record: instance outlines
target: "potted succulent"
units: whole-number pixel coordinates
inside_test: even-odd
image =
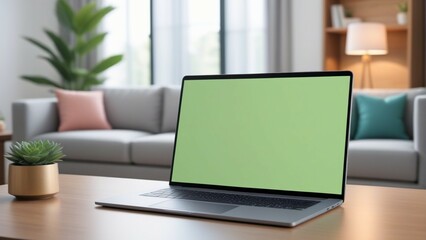
[[[408,2],[402,2],[397,4],[398,11],[397,16],[397,23],[401,25],[405,25],[407,22]]]
[[[9,194],[13,195],[18,199],[45,199],[53,197],[57,193],[59,192],[58,173],[58,163],[65,156],[62,152],[62,148],[58,143],[47,140],[36,140],[32,141],[24,141],[13,144],[5,157],[13,163],[9,165],[9,177],[8,188]]]

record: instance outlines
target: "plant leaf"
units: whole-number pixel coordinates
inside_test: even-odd
[[[62,147],[57,143],[52,141],[46,140],[36,140],[28,142],[25,141],[21,142],[17,142],[10,147],[10,150],[5,157],[12,161],[16,165],[40,165],[51,164],[60,161],[65,156],[62,152]]]
[[[54,58],[57,58],[56,54],[47,46],[39,41],[29,37],[24,37],[24,39],[32,43],[46,52]]]
[[[67,1],[63,0],[58,0],[56,4],[56,14],[58,19],[61,24],[71,30],[74,29],[73,23],[74,13]]]
[[[103,60],[96,65],[90,72],[94,74],[97,74],[104,71],[114,65],[118,63],[123,59],[123,55],[114,55]]]
[[[66,68],[68,68],[68,65],[64,64],[61,62],[57,60],[47,57],[42,57],[40,58],[44,59],[50,63],[58,72],[64,80],[69,82],[70,81],[72,80],[70,72],[70,70]]]
[[[97,35],[85,42],[79,42],[76,47],[75,50],[77,52],[81,55],[82,55],[91,50],[100,44],[104,39],[107,34],[108,33],[102,33]]]
[[[65,62],[70,63],[73,59],[74,57],[72,52],[67,45],[59,36],[52,32],[48,30],[45,30],[45,32],[49,37],[54,44],[60,54],[62,58]]]
[[[43,85],[47,85],[52,86],[57,88],[61,88],[63,87],[59,84],[47,78],[39,76],[28,76],[24,75],[26,76],[21,76],[22,79],[32,82],[36,84]]]
[[[86,69],[82,68],[73,68],[72,71],[73,74],[80,77],[86,77],[89,73],[90,72]]]
[[[114,10],[114,8],[110,6],[108,6],[103,8],[102,8],[96,12],[88,19],[86,24],[83,25],[81,29],[81,33],[86,33],[92,31],[107,14],[113,10]]]
[[[81,89],[86,90],[90,90],[90,87],[93,86],[102,84],[105,80],[106,79],[100,78],[100,79],[93,76],[87,76],[89,77],[85,78],[81,87]]]
[[[87,23],[88,21],[94,13],[93,13],[96,7],[96,3],[92,2],[91,2],[82,7],[79,11],[76,12],[74,19],[74,24],[77,35],[82,35],[84,32],[82,30]]]

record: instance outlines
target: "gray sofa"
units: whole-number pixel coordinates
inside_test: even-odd
[[[83,174],[168,180],[170,171],[180,92],[178,87],[152,87],[148,88],[114,89],[102,89],[105,94],[105,105],[107,116],[113,128],[112,130],[101,130],[57,132],[58,124],[58,116],[55,99],[30,99],[17,101],[13,104],[14,132],[13,140],[18,141],[32,139],[48,139],[56,141],[62,144],[67,157],[60,165],[60,171],[64,173]],[[383,139],[351,140],[349,144],[348,174],[350,183],[354,183],[397,186],[426,188],[426,94],[425,88],[404,90],[382,90],[356,91],[355,95],[360,93],[383,97],[402,92],[407,92],[406,127],[411,139],[407,140]]]
[[[411,89],[399,90],[391,89],[387,90],[383,89],[357,90],[354,91],[354,97],[358,94],[364,94],[383,98],[394,94],[407,93],[407,100],[405,112],[405,127],[410,139],[406,140],[396,139],[373,139],[351,140],[349,143],[348,166],[348,171],[349,183],[353,183],[401,187],[426,188],[426,94],[426,88],[415,88]],[[353,101],[352,109],[356,109],[356,101]]]
[[[149,88],[100,88],[104,93],[105,108],[108,119],[113,129],[109,130],[92,130],[57,132],[59,121],[56,98],[40,99],[25,99],[13,103],[13,141],[19,141],[33,139],[49,139],[61,143],[66,157],[59,165],[61,173],[81,174],[156,179],[169,179],[173,147],[180,91],[179,87],[151,87]]]

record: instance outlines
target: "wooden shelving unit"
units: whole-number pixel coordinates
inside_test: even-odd
[[[388,25],[387,27],[386,25],[387,32],[405,31],[408,29],[406,25]],[[339,28],[327,27],[325,30],[326,33],[344,34],[346,34],[347,30],[346,28]]]
[[[363,22],[378,22],[383,23],[387,26],[388,48],[388,54],[380,56],[372,56],[372,73],[375,88],[407,88],[424,86],[424,71],[425,65],[424,52],[424,34],[425,28],[424,24],[425,2],[418,0],[408,0],[409,9],[407,25],[398,25],[396,21],[397,10],[396,5],[403,0],[324,0],[324,70],[351,70],[354,74],[355,82],[354,86],[359,87],[359,79],[361,72],[361,56],[349,56],[345,54],[346,32],[346,28],[331,28],[331,16],[330,9],[332,4],[341,4],[355,16],[361,18]]]

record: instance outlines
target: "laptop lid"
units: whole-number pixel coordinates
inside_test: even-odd
[[[344,199],[346,176],[347,149],[349,132],[352,86],[352,73],[347,70],[337,72],[318,72],[262,74],[185,76],[183,79],[170,183],[171,186],[182,186],[240,191]]]

